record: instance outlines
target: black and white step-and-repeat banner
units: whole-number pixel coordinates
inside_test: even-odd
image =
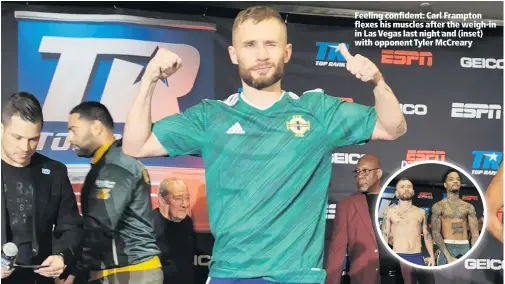
[[[233,18],[201,17],[122,10],[124,17],[113,11],[114,17],[78,17],[84,11],[72,11],[73,16],[69,17],[68,12],[48,7],[37,9],[32,6],[27,13],[18,13],[16,19],[14,11],[27,12],[24,8],[2,12],[2,102],[12,93],[19,90],[31,92],[41,100],[47,120],[39,152],[66,163],[76,193],[80,192],[80,184],[89,167],[87,160],[75,157],[69,148],[64,127],[69,109],[83,100],[100,100],[111,109],[118,126],[115,133],[121,135],[128,104],[138,87],[137,76],[147,62],[153,49],[159,45],[167,46],[182,55],[190,68],[176,82],[176,93],[166,96],[169,87],[160,83],[154,119],[184,110],[204,98],[223,99],[236,92],[241,85],[236,66],[230,62],[227,49],[230,44]],[[333,158],[333,172],[329,189],[328,224],[333,221],[335,204],[356,190],[352,172],[359,157],[367,153],[379,155],[386,177],[403,166],[418,160],[433,159],[451,162],[469,172],[482,188],[486,189],[503,158],[503,37],[491,36],[475,41],[472,48],[379,48],[354,46],[354,27],[349,27],[288,23],[288,39],[293,45],[293,56],[286,68],[283,88],[301,95],[306,90],[322,88],[327,94],[360,104],[374,105],[374,98],[371,86],[356,79],[346,70],[343,58],[334,47],[341,43],[347,43],[352,54],[360,54],[369,58],[378,66],[400,102],[408,124],[408,134],[395,141],[372,142],[366,145],[336,149]],[[206,210],[204,170],[203,163],[196,157],[176,159],[153,159],[144,161],[153,177],[153,207],[157,206],[155,194],[158,182],[167,176],[176,176],[185,180],[192,194],[191,208],[198,237],[194,261],[198,283],[205,283],[212,252],[213,239],[209,229]],[[442,283],[455,280],[465,283],[495,283],[502,273],[487,270],[465,271],[462,265],[445,272],[436,279]],[[472,257],[502,259],[502,246],[491,237],[487,237]],[[331,238],[331,226],[327,226],[327,246]],[[405,51],[419,52],[414,60]],[[109,12],[95,10],[87,14],[108,14]],[[82,49],[78,54],[69,45]],[[53,13],[48,17],[38,12]],[[131,19],[131,14],[141,18]]]

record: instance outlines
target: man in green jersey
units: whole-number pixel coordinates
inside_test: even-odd
[[[343,102],[340,98],[329,96],[319,89],[305,92],[301,97],[280,88],[285,66],[291,57],[292,45],[287,43],[287,27],[278,13],[269,7],[253,7],[240,12],[234,22],[229,52],[232,63],[238,65],[243,91],[223,101],[205,100],[182,113],[166,117],[152,125],[150,109],[155,86],[159,79],[167,78],[182,66],[181,59],[169,50],[160,49],[147,66],[141,82],[139,94],[134,101],[125,125],[123,150],[128,155],[136,157],[202,155],[206,169],[206,187],[211,231],[215,238],[209,276],[211,284],[232,283],[323,283],[326,275],[323,266],[324,237],[328,187],[331,174],[331,155],[334,148],[365,143],[370,140],[393,140],[406,133],[406,123],[398,102],[391,90],[386,84],[376,66],[368,59],[359,55],[352,56],[343,44],[338,47],[347,62],[347,69],[360,80],[374,83],[375,107]]]

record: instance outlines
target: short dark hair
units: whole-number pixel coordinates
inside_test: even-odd
[[[106,106],[98,102],[94,101],[86,101],[88,102],[83,102],[75,107],[70,111],[70,114],[79,114],[81,118],[91,121],[95,120],[99,121],[110,130],[114,130],[114,124],[113,119],[111,115]]]
[[[412,181],[406,177],[403,177],[399,179],[396,184],[395,187],[399,185],[398,184],[402,181],[410,181],[412,184]]]
[[[1,121],[4,125],[8,124],[13,116],[18,115],[22,120],[34,123],[41,123],[41,127],[43,124],[43,117],[42,108],[39,102],[35,96],[30,93],[26,92],[17,92],[10,96],[7,102],[3,104],[2,108]]]
[[[443,174],[442,181],[444,184],[449,174],[453,172],[457,173],[460,179],[461,179],[461,174],[458,170],[451,168],[450,168]]]

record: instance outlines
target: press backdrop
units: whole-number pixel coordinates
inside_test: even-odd
[[[93,9],[65,10],[48,7],[21,6],[2,13],[2,102],[15,91],[31,91],[42,103],[46,121],[38,151],[66,164],[79,202],[80,186],[89,167],[88,160],[76,157],[66,141],[66,115],[73,106],[84,100],[99,100],[110,108],[117,125],[115,132],[120,138],[128,106],[138,87],[138,77],[156,46],[168,47],[177,52],[185,63],[185,71],[180,73],[167,84],[159,83],[152,119],[182,111],[204,99],[225,99],[241,87],[236,66],[231,64],[227,51],[231,41],[232,18],[202,17],[123,10],[111,12]],[[374,105],[372,86],[356,79],[347,71],[342,56],[333,48],[340,43],[348,44],[350,53],[366,56],[377,65],[402,105],[408,124],[408,133],[396,141],[372,142],[364,146],[348,147],[334,150],[332,179],[329,188],[328,225],[334,220],[334,204],[357,190],[351,172],[361,155],[368,153],[379,155],[386,176],[415,160],[436,159],[452,162],[471,174],[482,188],[486,188],[502,160],[503,130],[502,120],[503,94],[503,37],[485,36],[474,43],[471,49],[465,48],[382,49],[353,46],[354,28],[350,26],[326,26],[288,23],[288,41],[293,44],[293,56],[286,68],[283,88],[301,96],[305,90],[321,88],[329,95],[366,105]],[[213,239],[208,226],[203,162],[198,158],[186,157],[174,159],[144,159],[153,180],[153,207],[157,206],[156,187],[163,178],[173,175],[184,179],[190,188],[192,213],[198,235],[195,262],[198,283],[205,283],[208,263],[211,257]],[[466,283],[497,283],[503,272],[483,271],[464,271],[462,265],[439,274],[436,280],[446,284],[449,279]],[[502,246],[488,236],[472,257],[503,259]],[[423,52],[423,60],[406,60],[401,54],[405,51]],[[327,246],[331,238],[332,227],[327,226]],[[489,63],[483,69],[477,64],[484,60]],[[84,13],[96,16],[83,17]]]

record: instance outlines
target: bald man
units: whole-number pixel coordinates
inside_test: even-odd
[[[410,270],[402,270],[399,263],[389,252],[381,242],[379,232],[374,224],[375,207],[381,187],[381,180],[383,173],[381,169],[379,158],[373,155],[364,155],[359,161],[356,168],[353,172],[356,181],[357,193],[350,196],[339,202],[334,223],[333,235],[329,251],[326,284],[336,284],[341,282],[345,253],[349,256],[349,274],[351,283],[378,283],[387,284],[410,283]],[[406,276],[404,280],[402,274]]]
[[[167,178],[161,182],[158,191],[158,208],[154,209],[153,218],[157,244],[161,251],[161,259],[164,276],[164,284],[181,283],[194,284],[193,260],[194,250],[194,236],[193,223],[189,215],[190,196],[187,186],[182,180],[174,178]]]

